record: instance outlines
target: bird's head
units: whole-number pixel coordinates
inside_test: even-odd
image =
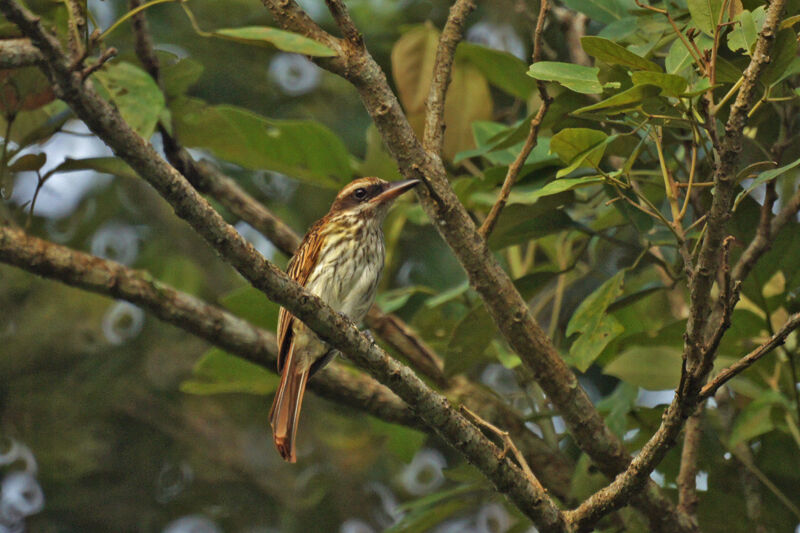
[[[393,201],[400,195],[417,185],[421,181],[416,179],[394,182],[390,182],[374,177],[365,177],[354,180],[343,188],[338,194],[332,205],[328,216],[345,215],[364,217],[379,223],[383,221]]]

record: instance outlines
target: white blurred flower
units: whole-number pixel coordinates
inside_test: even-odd
[[[169,462],[165,463],[160,470],[156,480],[156,495],[155,499],[160,503],[166,503],[178,496],[185,489],[190,485],[194,479],[194,472],[189,463],[184,460],[177,464]]]
[[[19,471],[14,471],[4,477],[0,486],[0,522],[11,525],[21,521],[26,517],[41,511],[44,505],[44,496],[41,488],[34,476],[27,472]]]
[[[134,262],[139,252],[139,245],[140,235],[135,227],[117,222],[109,222],[100,227],[92,237],[91,244],[91,253],[96,256],[115,261],[124,265],[129,266]]]
[[[291,96],[297,96],[305,94],[316,88],[319,84],[321,76],[320,69],[312,62],[302,55],[290,53],[276,53],[270,63],[268,72],[269,78],[280,86],[284,93]]]
[[[431,492],[438,488],[444,481],[444,476],[441,470],[447,465],[446,460],[442,454],[436,450],[432,449],[423,449],[416,454],[410,463],[403,470],[400,475],[400,481],[405,490],[409,493],[417,496],[426,494]]]
[[[175,520],[169,523],[162,531],[162,533],[222,533],[222,530],[215,523],[205,516],[199,515],[188,515]]]
[[[496,503],[490,503],[481,507],[476,518],[476,528],[479,533],[504,533],[511,525],[511,518],[504,507]]]
[[[390,489],[381,483],[374,482],[368,484],[368,488],[377,495],[380,500],[381,506],[380,511],[373,514],[373,518],[382,526],[386,528],[398,522],[404,517],[405,513],[400,506],[395,496]]]
[[[102,325],[102,329],[106,338],[111,344],[118,345],[137,336],[140,332],[143,326],[144,320],[144,312],[136,306],[128,302],[122,301],[118,301],[109,308],[103,318]]]
[[[507,52],[515,56],[524,61],[527,59],[525,45],[511,25],[506,23],[500,24],[486,21],[482,21],[472,26],[468,31],[466,37],[466,41],[484,45],[490,48]]]
[[[351,518],[342,523],[339,530],[340,533],[375,533],[375,529],[361,519]]]

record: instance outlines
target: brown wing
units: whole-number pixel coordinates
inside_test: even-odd
[[[322,219],[313,225],[305,236],[289,263],[287,271],[288,276],[302,286],[305,286],[316,263],[323,243],[323,238],[317,230],[323,223]],[[287,357],[291,350],[293,339],[293,328],[294,316],[282,306],[279,311],[279,316],[277,333],[278,339],[278,372],[282,372]]]

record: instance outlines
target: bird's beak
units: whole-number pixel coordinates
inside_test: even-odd
[[[385,203],[393,200],[400,195],[417,185],[421,181],[418,179],[412,179],[392,183],[390,186],[378,195],[374,197],[371,201],[377,203]]]

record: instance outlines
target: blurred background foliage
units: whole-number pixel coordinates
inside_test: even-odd
[[[86,293],[0,265],[0,424],[5,480],[23,464],[43,492],[44,506],[25,520],[29,531],[304,532],[435,531],[526,532],[530,526],[463,460],[435,438],[310,396],[303,412],[298,465],[285,465],[273,450],[266,417],[276,378],[273,373],[234,358],[126,304]],[[487,212],[540,104],[535,77],[546,81],[554,100],[535,148],[489,243],[616,433],[636,452],[655,429],[678,380],[687,306],[674,235],[660,220],[671,215],[656,147],[660,143],[675,181],[708,182],[712,169],[705,134],[696,127],[698,102],[708,83],[664,16],[638,8],[632,0],[568,0],[557,6],[544,33],[546,62],[528,72],[536,2],[504,0],[481,4],[467,26],[467,41],[459,46],[446,108],[445,156],[458,197],[479,220]],[[116,26],[103,43],[121,51],[92,81],[139,132],[159,147],[158,121],[170,126],[196,157],[212,161],[300,233],[325,212],[338,187],[360,174],[398,179],[396,168],[351,86],[298,54],[326,55],[299,38],[251,28],[274,26],[259,2],[193,0],[152,6],[146,10],[163,69],[163,93],[136,61],[129,21]],[[274,330],[278,309],[218,259],[152,190],[72,117],[35,68],[1,72],[4,143],[1,216],[41,237],[132,266]],[[405,197],[386,220],[388,259],[378,304],[408,321],[444,359],[447,376],[464,375],[506,400],[553,450],[561,450],[571,466],[568,501],[579,501],[604,484],[506,345],[461,270],[415,201]],[[700,461],[700,522],[704,531],[749,531],[742,472],[763,501],[765,531],[791,531],[800,522],[800,446],[795,337],[741,377],[706,411]],[[796,42],[797,1],[790,8],[746,136],[742,167],[777,158],[778,172],[763,164],[742,175],[742,195],[730,228],[741,245],[753,238],[765,181],[775,180],[782,199],[797,188],[800,145],[796,140],[799,62]],[[436,43],[450,3],[430,0],[354,0],[347,2],[370,50],[389,76],[414,127],[420,132]],[[716,365],[728,364],[754,347],[800,307],[800,232],[792,221],[749,278]],[[729,2],[733,24],[722,40],[715,95],[719,101],[741,77],[765,11],[761,1]],[[666,5],[679,24],[698,28],[698,48],[708,47],[721,3],[678,0]],[[710,194],[701,184],[685,208],[687,239],[698,239]],[[97,28],[108,29],[129,10],[125,1],[88,1]],[[674,493],[680,455],[678,446],[652,474],[668,493]],[[264,255],[285,267],[287,259],[252,228],[224,213]],[[64,37],[67,19],[62,2],[28,1]],[[640,515],[626,510],[603,526],[613,530],[646,531]],[[300,2],[325,28],[334,29],[321,0]],[[585,14],[587,37],[576,47],[573,20]]]

